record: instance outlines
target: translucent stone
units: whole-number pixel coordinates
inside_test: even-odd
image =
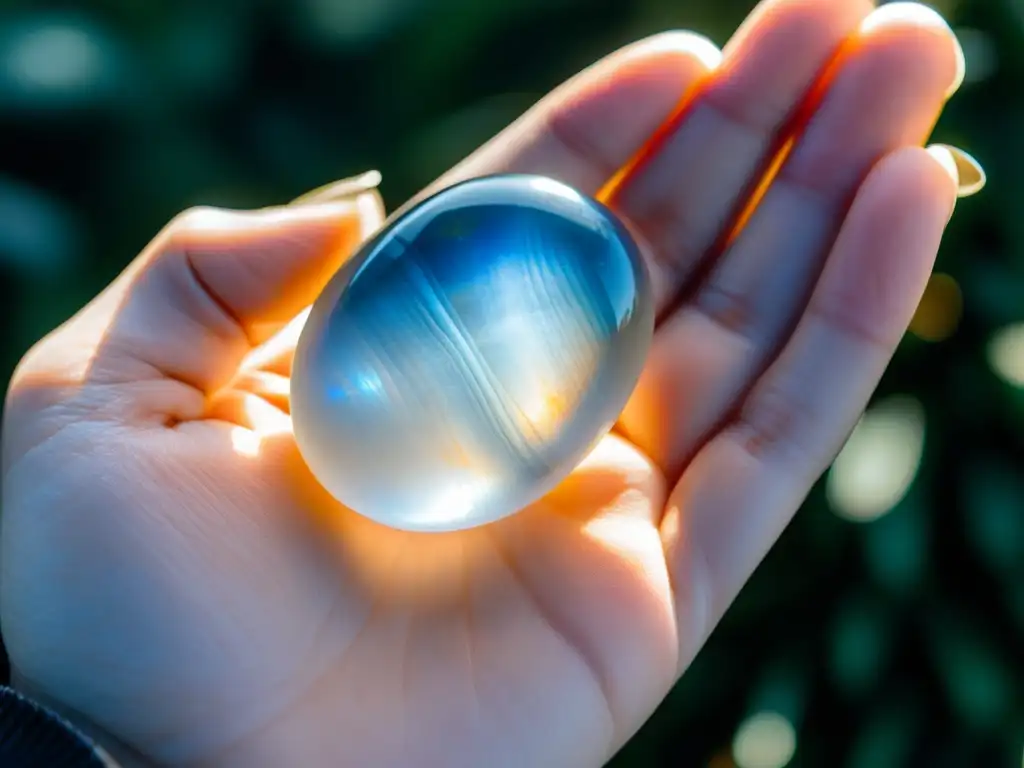
[[[545,177],[508,175],[464,181],[399,213],[338,273],[315,304],[298,345],[292,375],[292,411],[297,444],[312,473],[333,496],[358,513],[397,529],[430,531],[463,529],[498,520],[539,499],[563,480],[612,427],[638,380],[653,333],[653,311],[648,280],[636,243],[608,209],[568,187]]]

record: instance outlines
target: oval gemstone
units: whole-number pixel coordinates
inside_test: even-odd
[[[300,339],[293,365],[291,407],[298,448],[315,477],[335,498],[358,513],[395,528],[430,532],[468,528],[500,519],[539,499],[563,480],[612,427],[637,382],[653,334],[653,311],[648,280],[636,243],[615,216],[601,204],[554,180],[537,176],[507,175],[474,179],[452,186],[394,216],[335,277],[315,303]]]

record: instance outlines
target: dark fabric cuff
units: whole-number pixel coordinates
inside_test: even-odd
[[[0,687],[0,765],[4,768],[117,768],[112,760],[94,746],[66,720],[26,698],[10,688]]]

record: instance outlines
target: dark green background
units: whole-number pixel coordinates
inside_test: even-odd
[[[389,208],[396,206],[515,117],[548,89],[601,55],[637,37],[670,28],[696,28],[722,44],[752,5],[746,0],[96,0],[61,3],[0,0],[0,373],[5,379],[28,346],[96,294],[175,212],[198,203],[252,208],[286,201],[309,188],[373,167],[381,169]],[[847,523],[833,513],[820,490],[814,493],[686,677],[649,725],[615,761],[615,766],[729,765],[730,741],[745,716],[760,709],[780,710],[799,729],[795,765],[864,768],[1021,765],[1024,742],[1024,391],[1000,380],[985,356],[992,334],[1024,317],[1024,0],[947,0],[939,6],[962,34],[972,75],[938,127],[937,138],[969,148],[990,171],[986,193],[960,205],[940,257],[940,270],[953,276],[963,291],[963,315],[955,334],[938,343],[908,336],[879,394],[908,393],[922,401],[928,417],[923,465],[909,493],[894,511],[872,524]],[[51,73],[49,86],[32,88],[18,74],[28,40],[54,26],[75,33],[51,39],[55,56],[35,66]]]

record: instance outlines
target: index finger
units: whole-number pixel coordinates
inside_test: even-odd
[[[689,31],[661,33],[624,47],[587,68],[548,94],[525,114],[426,189],[425,195],[469,178],[500,173],[541,174],[561,181],[592,197],[643,147],[648,138],[668,119],[691,89],[718,65],[722,54],[710,40]]]

